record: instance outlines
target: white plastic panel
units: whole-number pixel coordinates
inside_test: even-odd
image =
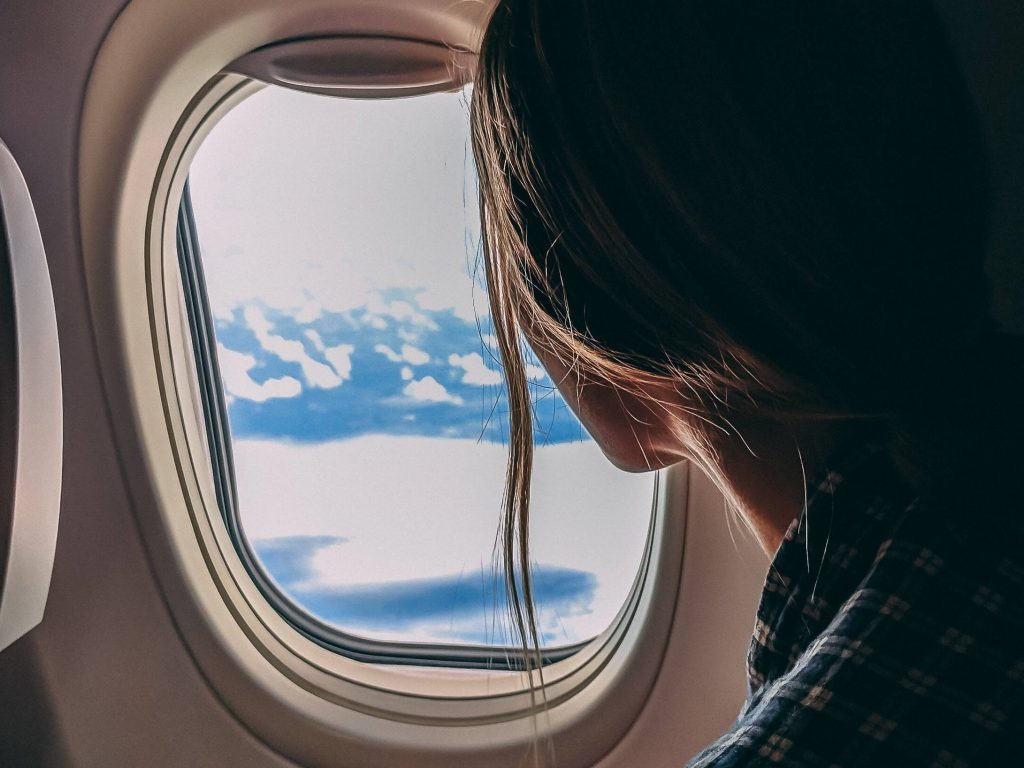
[[[42,621],[53,567],[59,514],[62,465],[62,402],[59,350],[54,302],[42,240],[26,182],[10,150],[0,141],[0,200],[9,264],[15,338],[15,403],[2,405],[16,408],[13,486],[10,499],[0,500],[0,524],[6,528],[5,566],[0,582],[0,651]]]
[[[474,57],[467,51],[458,47],[414,39],[377,36],[340,36],[289,41],[261,48],[236,60],[225,71],[246,75],[262,82],[307,92],[352,98],[387,98],[458,89],[471,79]]]

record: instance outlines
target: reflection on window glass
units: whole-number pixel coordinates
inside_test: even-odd
[[[202,145],[190,171],[192,195],[232,435],[241,525],[264,570],[304,610],[339,629],[371,639],[481,644],[509,643],[501,586],[492,566],[506,456],[506,409],[477,258],[479,236],[465,94],[441,94],[397,100],[349,101],[267,88],[246,100],[220,121]],[[589,639],[606,629],[626,599],[642,557],[654,477],[624,474],[610,467],[534,360],[529,370],[536,396],[537,444],[533,534],[536,587],[544,645],[557,646]]]

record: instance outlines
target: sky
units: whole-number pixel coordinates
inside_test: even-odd
[[[508,642],[493,558],[507,448],[506,407],[479,262],[479,227],[465,93],[373,101],[340,99],[266,88],[239,105],[215,126],[192,163],[190,183],[232,434],[242,526],[267,573],[304,609],[347,632],[384,640],[478,643]],[[650,515],[653,476],[624,474],[608,464],[532,355],[528,370],[535,399],[537,464],[534,486],[533,558],[543,641],[550,646],[587,640],[606,628],[626,599],[642,555]]]

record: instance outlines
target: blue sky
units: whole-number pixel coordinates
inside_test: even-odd
[[[386,101],[349,101],[268,88],[245,100],[212,129],[193,162],[190,181],[232,432],[241,522],[266,571],[302,606],[325,621],[369,638],[472,643],[505,642],[493,562],[506,456],[506,406],[478,261],[479,227],[464,94],[445,94]],[[534,554],[542,632],[548,644],[577,642],[602,632],[624,601],[640,560],[649,517],[652,477],[621,474],[605,461],[534,358],[528,369],[535,395],[537,463],[534,487]]]

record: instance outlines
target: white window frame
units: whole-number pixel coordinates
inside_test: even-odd
[[[561,766],[589,766],[613,748],[638,715],[657,677],[674,618],[681,574],[689,467],[669,472],[655,505],[648,549],[632,595],[611,627],[577,654],[545,667],[546,702],[531,695],[524,673],[471,670],[409,669],[362,663],[327,650],[295,630],[259,592],[240,561],[220,517],[210,476],[200,409],[197,413],[187,325],[181,310],[175,243],[177,210],[191,156],[212,123],[259,85],[241,75],[217,73],[239,56],[275,41],[330,32],[404,38],[413,32],[470,49],[485,6],[435,0],[356,2],[312,0],[134,0],[119,18],[98,55],[87,92],[80,147],[80,191],[83,253],[102,376],[133,507],[159,584],[182,639],[214,691],[244,724],[279,752],[303,764],[322,765],[323,755],[344,754],[348,763],[368,766],[400,764],[518,766],[539,728],[551,738]]]

